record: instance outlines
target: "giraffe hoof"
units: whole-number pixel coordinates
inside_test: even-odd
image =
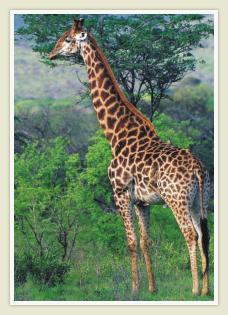
[[[209,289],[207,288],[202,288],[201,295],[209,295]]]
[[[138,286],[133,286],[132,289],[132,294],[137,294],[139,290],[139,286],[137,285]]]
[[[199,290],[198,289],[194,289],[193,288],[192,293],[194,296],[198,296],[199,294]]]
[[[149,292],[152,293],[156,293],[157,289],[156,291],[156,287],[149,287]]]
[[[132,289],[132,295],[137,295],[139,291],[138,289]]]
[[[152,283],[149,283],[149,289],[148,287],[149,292],[154,293],[157,291],[156,286],[154,279],[150,282]]]

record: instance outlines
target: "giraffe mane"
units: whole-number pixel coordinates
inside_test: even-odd
[[[123,93],[120,87],[107,60],[104,54],[101,49],[98,45],[94,37],[89,33],[88,32],[88,36],[93,45],[94,45],[99,56],[99,57],[106,68],[106,69],[115,88],[120,98],[131,112],[142,119],[145,124],[153,131],[156,133],[155,128],[151,121],[142,114],[133,104],[129,102],[125,95]]]

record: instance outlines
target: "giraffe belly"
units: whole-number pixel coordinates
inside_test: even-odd
[[[135,190],[134,194],[135,199],[138,200],[145,202],[147,204],[159,204],[164,203],[159,193],[156,192],[152,190],[144,189],[140,187],[135,186]]]

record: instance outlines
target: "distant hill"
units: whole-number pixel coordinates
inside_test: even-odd
[[[202,43],[202,47],[198,48],[193,51],[194,55],[200,60],[204,60],[204,63],[199,63],[196,68],[196,71],[194,71],[188,74],[187,77],[191,76],[197,78],[206,83],[210,85],[214,85],[214,41],[212,36],[206,40],[205,39]]]
[[[59,64],[59,66],[52,68],[48,67],[40,61],[40,57],[38,53],[33,52],[31,47],[24,40],[21,44],[18,40],[15,44],[15,99],[40,98],[52,98],[56,99],[61,98],[75,98],[76,96],[84,91],[84,87],[77,79],[76,72],[79,72],[81,79],[85,80],[86,76],[85,67],[76,65],[70,66]]]

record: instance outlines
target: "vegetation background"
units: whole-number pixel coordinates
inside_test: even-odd
[[[139,261],[140,267],[141,288],[138,296],[132,296],[131,291],[130,265],[122,222],[116,211],[112,198],[112,192],[107,176],[107,169],[111,156],[110,148],[98,126],[88,91],[85,69],[79,58],[69,62],[62,60],[55,65],[49,62],[46,57],[58,36],[72,24],[72,15],[15,15],[15,289],[15,300],[148,300],[213,300],[213,263],[214,259],[213,238],[213,189],[209,209],[209,224],[211,234],[210,253],[211,267],[210,271],[211,293],[208,297],[192,297],[191,292],[191,278],[187,248],[170,209],[159,205],[151,207],[151,250],[158,290],[153,296],[147,292],[147,278],[142,256]],[[152,120],[161,138],[181,147],[190,148],[203,162],[209,170],[213,188],[213,109],[214,104],[213,85],[213,17],[197,15],[129,15],[125,16],[91,15],[87,17],[87,26],[95,36],[104,50],[117,78],[128,98]]]

